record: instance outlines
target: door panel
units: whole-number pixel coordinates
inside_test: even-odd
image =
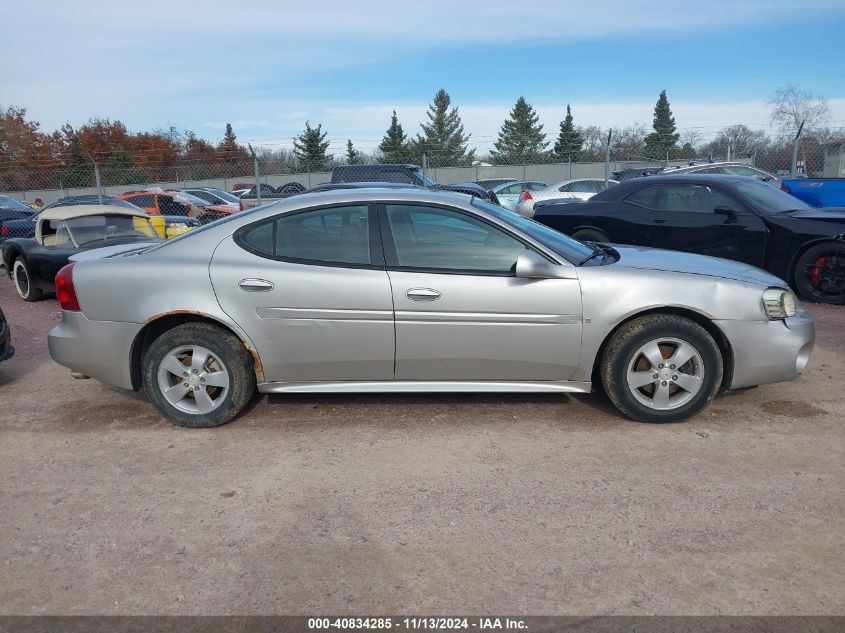
[[[514,277],[515,261],[528,247],[508,232],[464,210],[405,204],[385,204],[381,217],[386,260],[392,288],[396,328],[396,380],[565,380],[572,376],[580,357],[581,321],[581,297],[578,279],[527,279]]]
[[[513,277],[428,273],[391,270],[390,275],[396,312],[396,380],[566,380],[572,376],[580,358],[581,328],[581,300],[578,280],[540,279],[531,280]],[[412,298],[419,289],[428,289],[440,294],[435,298]]]
[[[648,207],[642,210],[651,216],[650,240],[645,244],[655,247],[724,258],[761,266],[764,260],[767,230],[762,220],[750,212],[738,201],[718,188],[694,184],[681,184],[675,185],[652,185],[640,190],[628,198],[628,201]],[[721,213],[714,212],[717,207],[726,209]]]
[[[249,336],[259,351],[267,381],[376,380],[393,380],[394,346],[393,308],[389,278],[384,270],[337,267],[280,261],[266,258],[244,250],[229,236],[217,248],[210,265],[210,276],[221,307]],[[244,290],[238,285],[245,280],[267,281],[274,285],[270,290]]]

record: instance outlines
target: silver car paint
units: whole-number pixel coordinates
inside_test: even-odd
[[[171,241],[143,254],[77,262],[73,278],[84,315],[63,312],[63,322],[50,334],[50,350],[56,362],[111,384],[128,388],[129,350],[144,324],[169,314],[199,313],[235,331],[256,359],[256,373],[261,391],[307,390],[311,380],[314,390],[477,390],[485,385],[494,390],[585,390],[602,344],[619,323],[643,311],[677,308],[697,313],[721,329],[734,353],[733,387],[795,377],[813,342],[812,321],[803,313],[784,322],[767,320],[761,304],[762,291],[769,286],[786,288],[785,283],[752,267],[678,252],[620,248],[621,261],[609,266],[576,267],[530,239],[526,241],[562,268],[558,280],[446,275],[291,264],[255,257],[233,244],[232,233],[243,225],[283,212],[312,206],[375,200],[444,203],[502,223],[471,205],[469,196],[439,192],[370,189],[331,191],[288,198]],[[266,279],[295,293],[293,297],[238,289],[240,279]],[[438,304],[408,301],[403,293],[412,288],[432,288],[442,294]],[[752,357],[756,347],[771,347],[765,368]],[[111,348],[104,354],[99,342],[105,333]],[[396,374],[391,371],[394,335]],[[395,330],[390,314],[395,305]]]

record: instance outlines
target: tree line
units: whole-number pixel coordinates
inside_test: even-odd
[[[328,131],[307,121],[304,130],[294,138],[292,150],[260,148],[256,150],[264,174],[327,170],[336,164],[380,161],[420,163],[425,155],[430,166],[468,166],[480,161],[495,164],[525,164],[603,160],[609,132],[614,160],[664,160],[753,157],[756,163],[771,170],[789,168],[792,136],[803,120],[806,126],[801,151],[808,173],[822,170],[824,144],[843,133],[823,126],[829,116],[826,100],[789,84],[776,92],[769,101],[772,125],[781,133],[776,139],[761,131],[742,125],[727,126],[707,142],[697,129],[678,130],[666,90],[660,92],[655,104],[651,130],[640,124],[609,130],[593,126],[576,126],[571,106],[567,103],[555,137],[547,135],[534,107],[521,95],[503,122],[490,153],[479,156],[446,89],[437,91],[415,136],[407,135],[394,109],[387,128],[375,152],[369,154],[356,148],[350,138],[341,157],[329,152]],[[0,190],[90,186],[94,179],[92,163],[98,163],[104,183],[116,185],[242,176],[250,172],[251,153],[239,142],[231,124],[226,122],[222,139],[216,144],[174,127],[132,134],[121,121],[95,118],[76,129],[68,124],[53,132],[42,132],[39,123],[28,119],[24,108],[10,107],[0,113]]]

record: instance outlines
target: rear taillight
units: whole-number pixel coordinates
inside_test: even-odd
[[[533,196],[531,195],[530,191],[526,190],[524,191],[523,191],[520,197],[520,202],[529,201],[533,200]]]
[[[791,193],[789,189],[786,185],[783,185],[779,188],[781,188],[781,190],[787,193]]]
[[[0,227],[0,234],[1,234],[5,237],[9,235],[9,230],[7,226],[3,225],[4,226]]]
[[[73,271],[74,263],[69,263],[60,269],[55,277],[56,296],[62,310],[71,311],[81,311],[73,282]]]
[[[241,199],[239,202],[239,211],[243,211],[244,209],[243,202]]]

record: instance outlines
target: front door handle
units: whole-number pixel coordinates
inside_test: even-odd
[[[433,301],[438,299],[441,297],[441,293],[435,289],[427,288],[413,288],[406,291],[406,297],[411,300],[418,301]]]
[[[250,292],[264,292],[272,290],[275,285],[271,282],[263,279],[247,278],[240,281],[238,285],[243,291]]]

